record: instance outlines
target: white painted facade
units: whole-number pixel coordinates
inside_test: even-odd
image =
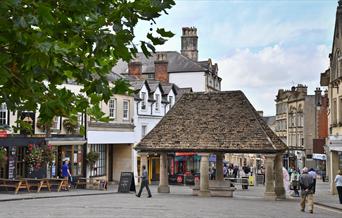
[[[135,140],[135,144],[139,143],[141,139],[151,131],[159,122],[175,103],[176,94],[172,88],[166,97],[164,94],[164,100],[166,100],[170,103],[167,104],[161,100],[163,96],[162,94],[163,92],[159,86],[151,95],[154,98],[147,100],[150,92],[145,83],[139,91],[139,96],[142,101],[135,101],[134,117],[134,121],[135,129],[134,127]],[[137,155],[137,151],[133,149],[132,154],[133,158],[132,163],[134,170],[134,175],[138,175]],[[137,183],[137,178],[135,178],[135,179]]]

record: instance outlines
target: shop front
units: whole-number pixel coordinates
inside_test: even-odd
[[[85,167],[86,163],[84,158],[85,154],[85,146],[86,142],[84,138],[82,137],[58,138],[52,138],[54,137],[46,139],[48,145],[52,147],[54,154],[54,159],[48,169],[47,177],[51,177],[56,178],[62,177],[62,167],[65,160],[69,160],[69,169],[72,176],[79,177],[85,177]]]
[[[39,147],[45,144],[45,138],[41,137],[29,137],[18,135],[6,135],[5,137],[0,138],[0,147],[2,158],[0,165],[0,178],[14,179],[15,178],[22,178],[34,176],[27,161],[24,160],[27,159],[29,146],[35,146]]]
[[[196,153],[190,152],[176,152],[174,156],[174,157],[169,158],[169,180],[170,184],[181,184],[194,185],[196,179],[199,180],[200,164],[200,155],[199,157]]]

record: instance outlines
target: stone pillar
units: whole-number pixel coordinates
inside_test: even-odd
[[[265,158],[265,174],[266,178],[265,185],[265,191],[264,195],[265,199],[271,200],[275,200],[276,198],[275,190],[274,173],[274,163],[275,155],[266,155]]]
[[[147,155],[149,154],[145,153],[140,153],[140,176],[142,176],[143,169],[142,168],[143,164],[145,166],[148,171],[148,162]],[[139,181],[139,185],[141,182],[141,178]]]
[[[201,153],[200,156],[201,156],[200,169],[200,190],[198,195],[201,196],[210,196],[209,187],[209,174],[208,176],[209,170],[209,154],[207,153]]]
[[[158,190],[159,193],[170,193],[170,188],[168,182],[168,168],[167,153],[161,153],[160,156],[160,178]]]
[[[216,180],[221,181],[225,180],[224,179],[223,168],[223,154],[221,153],[216,153]]]
[[[338,152],[336,151],[330,151],[330,178],[329,176],[330,190],[331,194],[333,195],[337,194],[337,190],[334,181],[339,169],[339,159]]]
[[[283,163],[282,165],[283,154],[277,154],[275,157],[274,163],[274,167],[275,173],[274,171],[275,179],[275,192],[278,200],[279,199],[286,199],[286,194],[284,186],[283,173]]]

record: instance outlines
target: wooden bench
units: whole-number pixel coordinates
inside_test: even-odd
[[[40,192],[42,188],[47,188],[49,192],[50,190],[51,192],[51,187],[48,179],[39,179],[25,178],[26,184],[27,182],[31,190],[33,188],[31,187],[36,187],[37,191],[38,194]]]
[[[14,193],[16,194],[22,189],[26,189],[29,193],[30,191],[30,187],[28,183],[25,180],[21,179],[0,179],[0,187],[2,187],[6,188],[6,191],[8,191],[8,188],[14,188]]]
[[[68,180],[67,178],[59,179],[51,178],[53,179],[47,179],[49,183],[50,187],[51,190],[51,187],[56,186],[57,188],[56,187],[57,192],[60,192],[62,189],[70,191],[69,190],[69,185]]]
[[[77,181],[75,186],[76,190],[78,188],[80,188],[80,186],[84,186],[85,188],[96,189],[103,190],[107,190],[107,181],[106,181],[102,179],[98,179],[88,178],[80,177],[76,179],[78,180]]]

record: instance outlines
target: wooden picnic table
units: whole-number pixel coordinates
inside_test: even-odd
[[[37,187],[37,193],[39,193],[40,192],[42,188],[47,188],[49,192],[50,190],[51,192],[51,187],[50,183],[48,179],[44,179],[28,178],[23,179],[26,181],[30,189],[33,187]]]
[[[8,188],[14,188],[15,195],[16,194],[18,193],[20,189],[26,189],[29,193],[30,191],[30,187],[27,181],[23,179],[0,179],[0,187],[5,187],[7,192],[8,190]]]
[[[60,192],[62,188],[68,190],[69,190],[69,187],[68,180],[66,177],[65,179],[63,178],[59,179],[61,178],[50,178],[52,179],[48,179],[50,185],[50,189],[53,186],[57,186],[57,192]]]

